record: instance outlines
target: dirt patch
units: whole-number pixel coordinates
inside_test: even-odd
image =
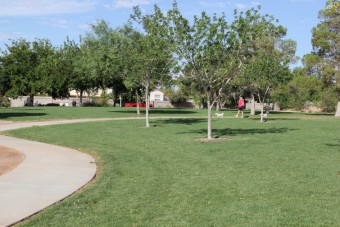
[[[16,150],[5,147],[0,145],[0,176],[6,173],[7,173],[15,168],[25,159],[25,155],[22,153]]]
[[[0,120],[0,125],[5,125],[14,123],[12,121],[8,121]]]

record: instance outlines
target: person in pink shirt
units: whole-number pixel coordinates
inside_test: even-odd
[[[241,96],[238,102],[238,112],[236,116],[234,117],[238,117],[238,116],[241,112],[241,118],[245,117],[243,116],[244,104],[244,100],[242,96]]]

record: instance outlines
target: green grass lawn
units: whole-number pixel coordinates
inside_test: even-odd
[[[340,226],[340,119],[321,115],[283,114],[275,113],[267,123],[259,123],[258,119],[248,118],[226,118],[213,120],[213,136],[227,139],[216,142],[201,142],[197,140],[206,136],[206,120],[198,118],[186,119],[163,119],[151,120],[152,128],[145,128],[143,120],[113,121],[28,128],[5,133],[14,136],[72,147],[88,153],[96,157],[99,170],[95,181],[79,192],[43,211],[21,225],[26,226]],[[184,116],[204,116],[203,112],[191,112]],[[227,116],[232,116],[235,112],[227,111]],[[128,114],[112,112],[115,116]]]

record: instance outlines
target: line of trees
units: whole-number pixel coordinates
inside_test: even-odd
[[[175,0],[172,9],[165,13],[155,4],[152,14],[144,14],[139,7],[134,7],[131,18],[127,24],[118,28],[111,28],[106,21],[99,20],[91,26],[91,31],[81,38],[79,43],[67,39],[61,47],[53,47],[49,40],[37,39],[31,43],[23,39],[13,40],[6,50],[1,51],[0,62],[0,96],[15,97],[28,94],[33,102],[34,95],[45,94],[57,98],[68,98],[70,89],[79,91],[81,99],[85,91],[109,88],[113,89],[113,97],[132,97],[139,102],[143,99],[147,102],[146,117],[146,127],[149,127],[149,114],[148,105],[150,89],[160,86],[171,87],[176,80],[176,88],[181,94],[195,98],[207,107],[208,114],[207,137],[212,139],[212,107],[220,108],[229,95],[246,95],[264,104],[270,97],[284,107],[290,107],[292,98],[288,96],[295,85],[296,91],[303,87],[311,97],[318,97],[313,90],[316,83],[320,83],[320,90],[327,88],[328,96],[336,93],[335,81],[339,76],[339,0],[328,0],[325,9],[320,12],[321,23],[313,30],[313,40],[314,52],[303,58],[304,67],[291,71],[289,66],[297,60],[295,55],[296,41],[285,39],[286,31],[273,16],[260,14],[260,7],[241,12],[235,11],[232,23],[227,22],[224,14],[210,16],[203,12],[190,20],[182,15]],[[142,29],[133,28],[133,24],[138,24]]]
[[[318,103],[320,108],[324,111],[331,112],[337,111],[335,116],[340,116],[340,29],[340,0],[328,0],[325,5],[325,8],[319,12],[319,16],[320,22],[312,30],[312,39],[313,51],[302,58],[303,67],[294,69],[292,73],[293,75],[292,79],[287,83],[282,85],[272,94],[272,98],[283,108],[303,109],[309,103]]]

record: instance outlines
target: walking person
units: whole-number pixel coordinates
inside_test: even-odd
[[[242,96],[241,96],[238,102],[238,111],[236,115],[234,116],[237,117],[238,117],[241,112],[241,118],[245,117],[244,116],[243,114],[244,106],[244,100]]]

